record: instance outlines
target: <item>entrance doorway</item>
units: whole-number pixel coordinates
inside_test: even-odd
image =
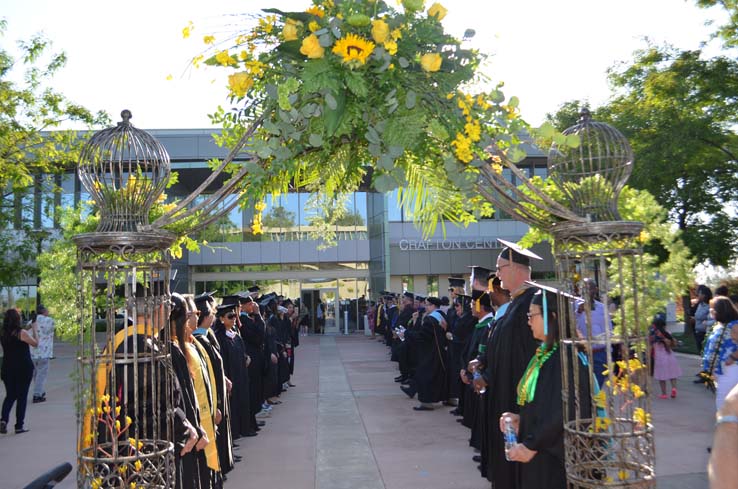
[[[310,332],[318,334],[336,334],[340,332],[340,317],[338,313],[339,302],[337,289],[334,285],[336,281],[330,281],[327,283],[303,283],[301,294],[301,301],[305,306],[309,315],[309,326]]]

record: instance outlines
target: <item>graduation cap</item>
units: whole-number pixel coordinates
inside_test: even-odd
[[[230,295],[228,296],[224,296],[222,299],[221,305],[232,305],[236,306],[240,304],[241,296],[239,295]]]
[[[294,305],[294,304],[291,299],[287,298],[287,299],[283,301],[282,305],[286,307],[290,305]]]
[[[465,291],[465,279],[461,277],[448,277],[449,286],[448,290],[452,291],[457,294],[463,294]]]
[[[470,280],[472,290],[478,290],[487,291],[489,287],[489,277],[493,272],[486,268],[479,266],[469,266],[472,270]]]
[[[523,265],[528,266],[530,265],[530,259],[538,260],[542,260],[542,258],[530,250],[522,248],[518,244],[498,238],[498,241],[505,246],[504,247],[498,256],[499,258]]]
[[[235,312],[237,305],[238,304],[230,303],[228,304],[222,304],[217,306],[217,316],[222,316],[230,312]]]
[[[194,297],[194,303],[199,307],[200,305],[204,305],[206,303],[215,301],[214,300],[214,296],[215,292],[205,292],[201,294]]]
[[[471,303],[472,297],[467,295],[461,294],[457,294],[456,298],[455,299],[455,303],[457,303],[464,307]]]
[[[276,293],[269,293],[271,294],[264,295],[261,300],[259,304],[260,307],[265,308],[269,307],[272,302],[276,302],[277,298]]]
[[[425,297],[417,295],[415,296],[415,300],[416,300],[421,302],[425,300]]]
[[[412,300],[415,300],[415,296],[413,292],[407,291],[403,293],[403,296]]]
[[[441,300],[437,297],[427,297],[425,300],[425,302],[432,304],[437,307],[440,307],[441,305]]]
[[[481,306],[491,307],[491,303],[489,295],[486,291],[478,290],[473,290],[472,293],[471,299],[474,305],[476,313],[481,311]]]
[[[255,285],[250,287],[246,290],[250,293],[257,293],[261,290],[259,286],[257,285]]]

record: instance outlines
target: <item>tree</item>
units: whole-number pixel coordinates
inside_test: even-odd
[[[703,8],[722,7],[728,15],[728,21],[724,24],[718,27],[715,36],[721,38],[727,47],[734,47],[738,46],[738,0],[696,0],[698,6]]]
[[[262,224],[264,228],[269,228],[273,229],[280,228],[290,228],[295,226],[295,213],[286,209],[284,206],[276,206],[271,208],[269,212],[262,218]]]
[[[89,127],[109,122],[108,116],[102,112],[94,113],[83,107],[73,103],[53,88],[53,77],[67,63],[64,53],[50,53],[50,41],[39,35],[27,41],[18,42],[20,53],[17,60],[6,49],[0,49],[0,188],[2,195],[0,202],[0,229],[6,230],[0,234],[0,287],[16,285],[25,277],[34,275],[37,271],[33,259],[39,252],[46,235],[35,220],[25,221],[19,217],[25,212],[33,215],[33,209],[23,206],[33,206],[32,200],[22,199],[23,195],[33,195],[35,188],[40,188],[45,175],[59,174],[75,164],[85,139],[74,131],[51,131],[70,121]],[[0,21],[0,37],[4,36],[7,25],[5,21]],[[50,192],[58,191],[52,180]],[[54,205],[53,197],[43,205]],[[21,74],[23,83],[14,82]]]
[[[705,59],[701,51],[677,51],[672,47],[650,47],[636,52],[634,62],[611,70],[609,79],[617,94],[608,104],[593,111],[595,119],[610,123],[617,128],[629,139],[635,154],[635,163],[629,184],[636,188],[648,190],[669,213],[669,217],[683,233],[683,239],[698,261],[708,260],[715,265],[725,265],[736,257],[737,219],[728,210],[738,198],[738,158],[738,138],[732,128],[738,118],[738,62],[723,56]],[[573,102],[562,106],[558,113],[549,116],[549,120],[562,125],[571,123]]]

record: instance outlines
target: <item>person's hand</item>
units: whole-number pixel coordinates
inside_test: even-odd
[[[468,385],[470,384],[470,380],[468,378],[464,369],[461,369],[459,373],[460,375],[461,380],[464,384]]]
[[[283,351],[281,354],[283,358],[287,358],[287,354],[286,351]]]
[[[473,385],[475,392],[479,393],[482,389],[487,387],[487,384],[484,378],[480,377],[473,380]]]
[[[248,368],[250,366],[251,362],[251,357],[247,355],[246,358],[246,367]]]
[[[225,378],[227,393],[230,394],[232,390],[232,382],[226,376]]]
[[[470,372],[474,372],[479,365],[480,364],[479,360],[475,359],[469,362],[467,366],[467,370]]]
[[[511,419],[516,435],[519,431],[519,426],[520,416],[517,414],[509,412],[504,412],[499,419],[499,428],[502,433],[505,431],[504,420],[507,416]]]
[[[186,426],[188,438],[181,451],[180,455],[183,456],[188,453],[194,448],[198,441],[198,433],[192,425],[188,422],[187,422]]]
[[[222,412],[218,409],[216,410],[215,423],[216,425],[220,424],[220,423],[222,420]]]
[[[207,434],[203,433],[202,434],[197,443],[195,448],[199,451],[203,450],[209,443],[209,438],[208,440]]]
[[[735,362],[735,360],[732,355],[729,355],[727,360],[725,361],[725,365],[728,366],[733,365]]]
[[[537,452],[529,449],[524,445],[520,443],[516,443],[507,453],[507,460],[512,461],[524,463],[528,463],[537,453]]]
[[[413,320],[417,320],[419,313],[417,311],[412,314],[412,318]]]
[[[446,336],[447,340],[452,341],[453,339],[453,334],[450,332],[446,332]]]
[[[278,362],[278,356],[277,358],[276,354],[272,353],[270,356],[271,362],[273,364],[277,364]]]
[[[732,327],[730,332],[731,334],[731,339],[732,339],[734,343],[738,343],[738,327]]]

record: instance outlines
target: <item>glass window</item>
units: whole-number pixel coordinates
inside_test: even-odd
[[[299,215],[300,211],[299,194],[295,192],[289,192],[289,193],[281,195],[280,203],[284,210],[284,215],[290,218],[284,222],[285,240],[294,241],[300,240]]]
[[[387,195],[387,201],[388,217],[389,221],[396,222],[402,222],[402,210],[399,203],[398,198],[398,190],[396,189]]]
[[[426,292],[428,296],[439,297],[439,275],[428,275],[427,277]]]
[[[56,203],[57,187],[54,175],[45,175],[41,180],[40,196],[41,202],[41,214],[40,216],[42,228],[53,228],[54,226],[55,207]]]
[[[34,187],[30,186],[28,189],[16,193],[16,202],[19,207],[21,226],[27,226],[34,227]]]
[[[262,225],[264,240],[269,241],[285,241],[294,239],[292,236],[297,223],[296,201],[290,202],[289,195],[270,196],[267,197],[267,206],[262,215]]]
[[[414,291],[414,277],[412,276],[403,276],[401,277],[402,287],[402,292],[413,291]]]

